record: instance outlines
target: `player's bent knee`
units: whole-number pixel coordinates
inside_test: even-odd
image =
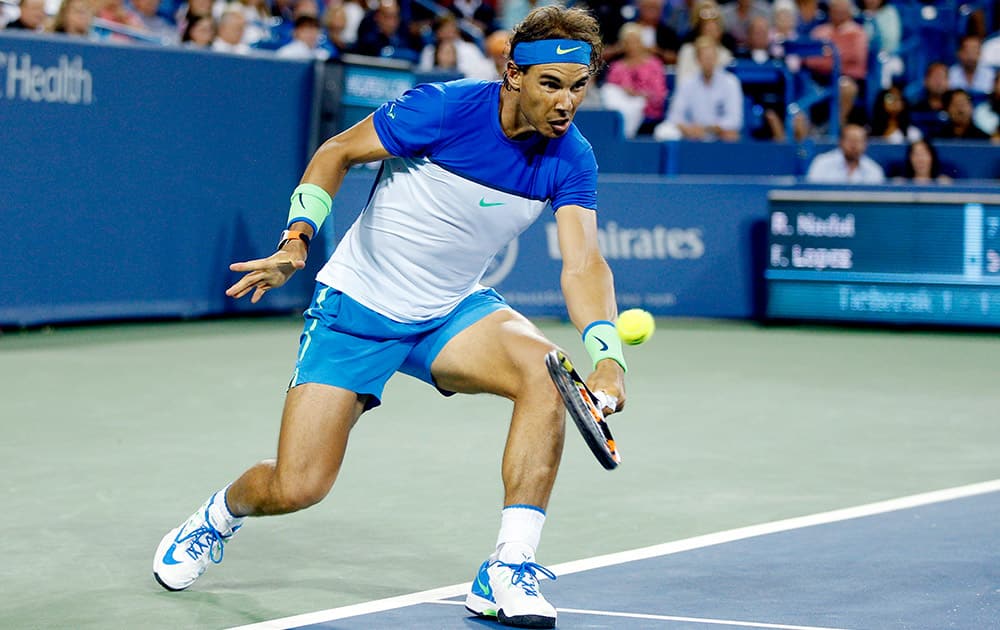
[[[292,482],[277,483],[277,492],[273,498],[278,512],[285,513],[293,512],[308,508],[322,501],[328,494],[332,486],[332,482],[316,479],[300,479]]]

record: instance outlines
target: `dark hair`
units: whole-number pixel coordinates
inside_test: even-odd
[[[907,148],[905,162],[903,168],[903,174],[906,179],[912,179],[915,175],[914,169],[912,163],[912,155],[916,146],[923,144],[927,149],[931,157],[931,161],[930,178],[936,178],[941,175],[941,166],[936,149],[930,141],[926,139],[922,139],[909,144]]]
[[[945,110],[949,108],[955,96],[963,93],[970,102],[972,101],[971,94],[963,88],[956,88],[946,91],[942,97],[942,105]]]
[[[301,14],[295,18],[293,25],[294,30],[304,26],[311,26],[319,29],[320,23],[317,17],[311,14]]]
[[[568,9],[555,5],[550,5],[533,9],[514,29],[510,41],[510,58],[513,58],[513,52],[519,43],[551,39],[568,39],[584,41],[591,46],[590,65],[590,72],[595,75],[600,69],[602,62],[603,45],[599,24],[592,14],[585,10],[577,8]]]
[[[884,136],[887,130],[889,121],[889,115],[886,109],[884,101],[886,96],[895,91],[903,106],[897,117],[897,122],[899,127],[904,133],[911,125],[909,107],[903,95],[902,90],[895,86],[886,89],[880,90],[876,96],[872,112],[871,133],[872,137],[880,137]]]
[[[212,25],[214,31],[217,29],[215,21],[211,15],[190,14],[187,19],[187,22],[182,34],[181,41],[183,42],[187,42],[191,41],[191,32],[198,23],[203,20],[208,20]]]
[[[948,64],[942,61],[938,60],[930,63],[926,66],[924,73],[924,78],[928,77],[933,69],[936,67],[942,67],[946,72],[948,69]]]

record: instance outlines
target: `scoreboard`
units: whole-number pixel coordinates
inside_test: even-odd
[[[774,190],[769,195],[769,222],[765,281],[767,293],[766,313],[768,318],[952,325],[1000,326],[1000,194],[977,194],[953,192],[883,192],[812,190]]]

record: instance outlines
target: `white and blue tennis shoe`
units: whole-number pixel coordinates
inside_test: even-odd
[[[479,616],[495,618],[503,625],[528,628],[555,628],[557,611],[539,592],[538,573],[555,581],[556,575],[544,567],[526,558],[519,564],[506,563],[492,557],[481,564],[464,604],[469,611]]]
[[[231,525],[223,527],[224,532],[213,526],[210,516],[210,509],[214,501],[223,499],[216,493],[181,525],[167,533],[159,544],[154,558],[153,575],[157,582],[166,589],[172,591],[183,590],[195,582],[205,571],[211,563],[218,564],[223,560],[223,547],[241,526],[243,518]]]

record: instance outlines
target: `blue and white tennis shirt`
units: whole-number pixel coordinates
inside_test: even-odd
[[[420,85],[374,112],[374,126],[384,148],[395,157],[384,161],[367,204],[316,278],[369,308],[398,322],[418,322],[445,315],[476,290],[493,256],[537,219],[549,202],[555,210],[568,204],[596,210],[597,167],[591,146],[573,125],[562,138],[547,139],[538,134],[519,142],[505,137],[499,118],[500,82],[462,81]]]

